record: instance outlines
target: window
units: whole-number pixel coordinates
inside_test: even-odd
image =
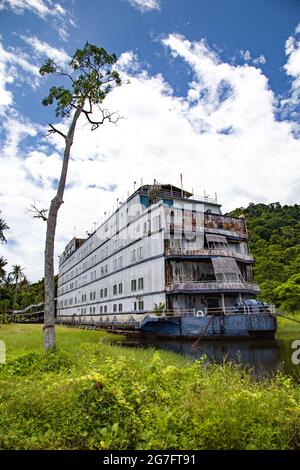
[[[94,291],[93,294],[93,300],[97,299],[96,298],[96,291]]]
[[[105,288],[104,291],[104,297],[107,297],[107,288]]]
[[[117,304],[113,304],[113,311],[114,313],[117,312]]]
[[[123,287],[122,283],[119,283],[119,294],[122,294],[123,290],[122,287]]]
[[[144,280],[143,278],[139,278],[138,281],[138,290],[143,290],[144,288]]]
[[[90,300],[93,300],[93,294],[94,293],[90,292]]]
[[[119,304],[118,307],[119,312],[122,312],[122,304]]]
[[[119,257],[118,262],[119,268],[122,268],[123,264],[123,257],[121,257],[123,256]]]
[[[138,309],[140,310],[144,310],[144,302],[143,301],[139,301],[138,304]]]
[[[100,306],[100,313],[103,313],[103,306]]]
[[[114,259],[113,262],[113,270],[116,270],[117,268],[117,259]]]
[[[117,295],[117,284],[113,286],[113,295]]]
[[[136,261],[136,250],[132,250],[131,253],[131,260],[132,262]]]
[[[132,304],[132,311],[136,311],[137,309],[137,304],[138,303],[134,302]]]
[[[107,305],[105,305],[104,308],[104,313],[107,313]]]
[[[101,289],[100,292],[100,298],[103,298],[103,289]]]
[[[142,259],[143,257],[143,247],[141,247],[137,249],[137,257],[138,259]]]
[[[153,230],[157,230],[161,228],[161,219],[159,214],[158,216],[154,217],[153,220]]]
[[[132,280],[131,281],[131,290],[132,292],[136,291],[136,279]]]
[[[93,312],[95,315],[95,307],[93,307]]]

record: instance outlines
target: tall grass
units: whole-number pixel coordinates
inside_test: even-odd
[[[300,448],[300,387],[282,375],[258,382],[247,372],[234,364],[214,365],[201,361],[193,362],[173,353],[155,351],[151,349],[132,349],[109,345],[107,333],[58,327],[58,349],[56,353],[45,355],[42,351],[41,327],[33,325],[5,325],[0,327],[0,338],[6,342],[9,360],[0,370],[0,448],[5,449],[289,449]]]

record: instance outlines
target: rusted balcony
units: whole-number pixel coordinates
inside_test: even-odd
[[[204,213],[204,224],[205,228],[212,229],[217,229],[246,235],[247,233],[245,221],[243,218],[228,217],[223,215],[212,214]]]
[[[194,249],[194,250],[178,248],[165,248],[165,256],[205,256],[211,257],[215,256],[222,257],[229,257],[248,262],[253,263],[254,261],[252,256],[247,254],[242,254],[232,250],[222,249]]]
[[[257,294],[260,292],[259,285],[247,282],[236,282],[214,281],[197,282],[191,281],[183,281],[181,282],[173,282],[166,285],[166,291],[170,293],[174,292],[191,292],[195,293],[197,292],[201,293],[216,292],[228,292],[233,291],[244,292],[248,292],[252,294]]]

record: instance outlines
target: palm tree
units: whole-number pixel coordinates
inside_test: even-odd
[[[4,268],[4,265],[5,267],[7,263],[7,259],[6,261],[1,255],[0,260],[0,280],[3,280],[5,277],[6,272]]]
[[[5,243],[6,241],[6,239],[3,232],[5,232],[3,231],[9,229],[8,225],[5,223],[4,219],[0,218],[0,242]],[[1,210],[0,212],[1,214]]]
[[[19,283],[25,276],[23,272],[23,267],[22,269],[20,265],[13,265],[12,267],[12,271],[9,275],[10,280],[14,282],[15,286],[15,291],[13,305],[13,309],[14,311],[15,307],[17,301],[17,297],[19,285]]]

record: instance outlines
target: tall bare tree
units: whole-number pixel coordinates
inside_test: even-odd
[[[64,141],[64,152],[61,172],[56,194],[51,201],[49,210],[42,209],[36,212],[36,216],[40,217],[47,222],[44,262],[45,290],[44,337],[44,347],[46,351],[55,349],[55,314],[54,291],[54,243],[58,211],[63,202],[63,198],[67,175],[71,147],[73,143],[76,127],[79,117],[83,114],[92,131],[106,122],[116,123],[120,117],[115,113],[111,113],[102,107],[102,103],[109,92],[115,87],[121,85],[121,79],[114,66],[117,60],[116,54],[107,54],[105,49],[86,43],[83,49],[77,49],[67,67],[63,68],[49,58],[40,69],[40,75],[53,75],[62,79],[63,85],[51,87],[48,96],[44,98],[42,102],[44,106],[56,104],[55,113],[57,117],[68,121],[68,128],[66,133],[54,125],[50,124],[49,134],[59,134]],[[69,88],[64,84],[69,83]]]

